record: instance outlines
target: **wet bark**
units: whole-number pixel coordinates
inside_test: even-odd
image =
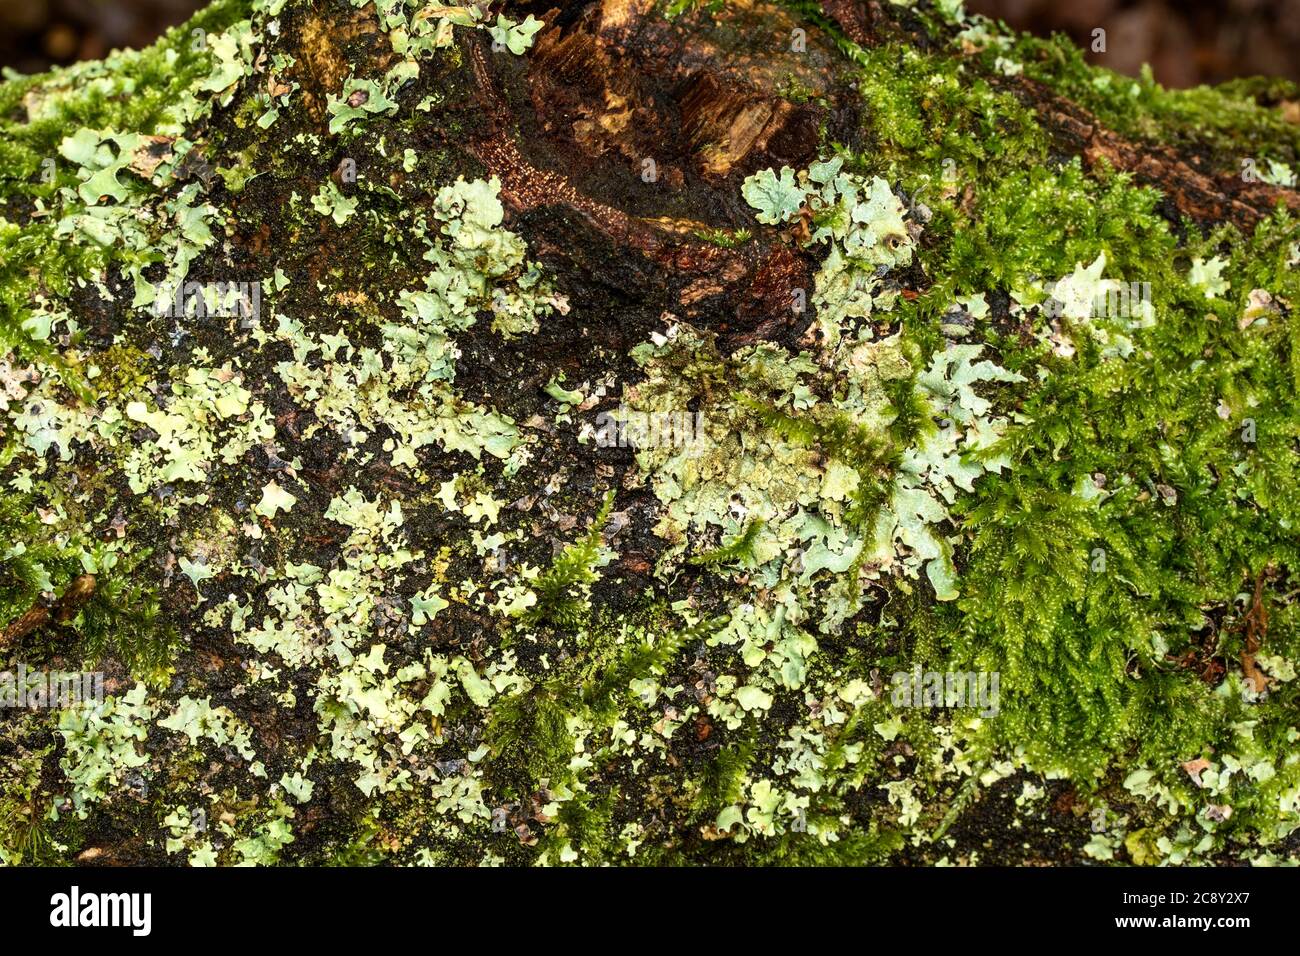
[[[546,22],[527,58],[495,55],[484,31],[467,32],[458,39],[468,60],[477,113],[467,151],[502,182],[502,197],[515,220],[526,219],[529,245],[552,270],[643,304],[645,312],[675,316],[717,332],[726,351],[765,339],[796,347],[810,317],[790,309],[791,289],[811,289],[815,263],[789,230],[757,228],[738,188],[745,177],[764,167],[806,167],[830,141],[860,147],[870,120],[855,89],[853,66],[836,45],[845,41],[867,47],[892,40],[931,49],[938,41],[907,8],[859,0],[826,0],[800,15],[766,2],[733,3],[714,16],[695,14],[668,21],[652,0],[586,0],[542,9],[538,4],[514,4],[516,15],[531,13]],[[1084,108],[1025,77],[998,78],[999,85],[1034,109],[1060,157],[1079,156],[1087,170],[1104,164],[1165,192],[1169,217],[1208,227],[1228,221],[1249,232],[1279,204],[1300,211],[1300,194],[1265,183],[1247,181],[1193,149],[1132,139],[1108,127]],[[341,88],[346,71],[339,44],[370,32],[363,12],[344,24],[308,24],[309,106]],[[703,237],[735,236],[744,228],[754,239],[729,247]],[[380,46],[374,53],[377,70],[392,56]]]

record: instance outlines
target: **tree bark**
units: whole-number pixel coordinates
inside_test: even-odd
[[[876,0],[739,1],[673,18],[654,0],[505,3],[491,9],[543,21],[523,55],[496,50],[488,29],[457,27],[407,78],[381,89],[392,107],[367,114],[410,37],[385,21],[390,5],[291,1],[272,17],[260,0],[250,49],[220,45],[190,87],[204,105],[182,130],[145,128],[136,160],[105,177],[109,130],[54,138],[81,168],[62,197],[109,213],[131,204],[149,238],[201,231],[174,209],[183,190],[194,207],[210,202],[212,240],[192,251],[180,243],[142,267],[151,277],[192,252],[188,277],[272,283],[278,297],[259,323],[199,324],[134,308],[130,271],[115,263],[32,300],[58,299],[77,321],[0,365],[10,455],[0,459],[2,486],[64,500],[59,533],[103,543],[112,529],[148,560],[129,573],[159,593],[164,624],[179,637],[174,668],[154,680],[147,765],[167,807],[51,785],[49,799],[77,799],[104,811],[83,838],[98,849],[126,832],[113,860],[175,862],[161,848],[325,861],[435,847],[441,861],[569,859],[570,842],[595,829],[642,859],[711,862],[934,862],[948,850],[920,835],[913,844],[894,834],[896,789],[919,759],[891,720],[863,719],[854,708],[889,694],[879,663],[903,653],[901,636],[864,637],[956,606],[935,580],[850,561],[812,586],[819,602],[846,576],[872,595],[760,681],[787,621],[773,593],[813,563],[819,524],[775,584],[718,556],[761,525],[737,506],[688,543],[658,533],[670,505],[630,448],[588,442],[576,418],[612,411],[647,385],[647,371],[632,355],[680,324],[700,333],[715,368],[680,367],[701,394],[723,407],[733,396],[735,369],[725,363],[740,352],[761,369],[818,352],[816,308],[792,308],[792,292],[813,299],[827,250],[809,239],[819,225],[806,203],[795,216],[763,220],[741,190],[764,170],[807,170],[837,149],[869,160],[884,138],[862,88],[861,50],[940,51],[962,82],[1015,96],[1046,136],[1055,167],[1077,160],[1097,180],[1118,172],[1163,194],[1158,211],[1172,231],[1244,237],[1300,209],[1300,192],[1237,175],[1239,155],[1198,142],[1190,125],[1167,143],[1114,129],[1069,96],[1011,68],[992,73],[964,60],[956,27],[921,9]],[[491,276],[521,295],[545,287],[547,308],[535,331],[498,334],[482,302],[459,327],[407,322],[403,294],[429,289],[454,271],[424,239],[466,227],[437,216],[457,181],[491,181],[505,220],[465,256],[490,272],[504,229],[526,245],[527,257]],[[892,392],[895,417],[828,418],[797,475],[850,480],[833,467],[845,447],[865,464],[852,480],[888,486],[913,447],[889,432],[896,419],[926,415]],[[1039,818],[1032,849],[1000,845],[996,862],[1081,862],[1089,836],[1073,806],[1073,790],[1052,778],[1061,811]],[[831,741],[799,774],[844,773],[800,805],[800,830],[768,831],[763,787],[777,764],[794,776],[792,752]],[[654,742],[654,771],[581,749],[583,721],[603,721],[607,687],[627,692],[628,734]],[[872,315],[860,349],[829,372],[829,400],[869,365],[882,403],[896,379],[909,382],[925,371],[929,356],[897,355],[913,378],[890,378],[878,352],[900,327]],[[960,792],[939,792],[915,831],[962,833],[959,851],[981,858],[980,764]],[[27,599],[0,631],[0,653],[51,621],[67,624],[97,591],[91,574],[65,581],[50,607]],[[529,455],[514,459],[444,437],[406,447],[430,408],[487,430],[505,420]],[[1267,691],[1269,585],[1286,574],[1258,569],[1240,663],[1255,691]],[[984,306],[1007,339],[1063,348],[1078,330],[1012,316],[1010,289],[990,287]],[[937,316],[958,293],[916,260],[882,267],[892,302],[933,298]],[[178,806],[237,821],[236,838],[160,837],[156,823]],[[761,607],[771,639],[713,641],[714,614]],[[397,384],[395,343],[453,370]],[[764,425],[784,439],[808,423],[798,397],[765,412]],[[886,183],[921,248],[929,211],[918,197]],[[57,74],[14,105],[37,128],[45,97],[68,92]],[[11,205],[17,229],[37,233],[52,217],[44,199]],[[842,844],[807,839],[807,814],[849,821]],[[971,537],[955,509],[938,548],[955,542],[960,566]],[[1072,494],[1060,476],[1043,495],[1051,523]],[[880,765],[855,780],[844,753],[864,746]],[[917,334],[936,356],[952,331],[940,319]],[[252,8],[229,0],[209,12],[228,28]],[[166,171],[159,195],[141,199],[126,187]],[[378,392],[373,420],[349,419],[343,392],[365,407]],[[1000,367],[980,387],[1039,381]],[[1270,319],[1290,321],[1282,293],[1261,302]],[[167,470],[132,457],[136,448],[172,455]],[[249,790],[245,762],[256,751],[266,778]],[[1144,466],[1149,432],[1122,450]],[[843,494],[820,520],[850,522]],[[224,445],[233,420],[256,440]],[[556,812],[582,773],[586,795]],[[917,424],[917,432],[955,427],[949,416]],[[136,676],[109,660],[119,691]],[[71,394],[74,373],[84,373],[90,399]],[[1230,616],[1235,591],[1206,615]],[[658,700],[658,681],[675,689],[672,704]],[[173,169],[168,150],[194,146]],[[428,6],[418,16],[444,17],[451,8]]]

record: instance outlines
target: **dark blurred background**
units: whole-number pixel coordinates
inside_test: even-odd
[[[101,57],[118,47],[140,47],[148,44],[167,28],[182,22],[204,4],[206,0],[0,0],[0,64],[25,72],[43,71],[53,65]]]
[[[1218,0],[1171,2],[1154,0],[967,0],[966,9],[999,18],[1018,28],[1043,36],[1058,31],[1070,35],[1084,50],[1090,50],[1092,31],[1099,26],[1106,30],[1106,54],[1087,53],[1091,61],[1128,75],[1136,75],[1144,62],[1150,63],[1158,81],[1169,87],[1185,87],[1260,74],[1300,79],[1300,0]]]
[[[1107,51],[1103,54],[1088,53],[1090,60],[1134,76],[1145,61],[1151,64],[1158,80],[1170,87],[1183,87],[1257,74],[1278,75],[1300,80],[1300,0],[1214,0],[1175,2],[1160,0],[966,0],[967,9],[1002,19],[1016,27],[1042,35],[1062,30],[1088,50],[1093,28],[1106,28]],[[81,59],[98,58],[117,46],[144,46],[167,27],[184,21],[204,0],[0,0],[0,64],[29,73]]]

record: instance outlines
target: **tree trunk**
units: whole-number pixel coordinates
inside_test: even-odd
[[[5,182],[7,317],[0,326],[5,532],[23,547],[0,562],[0,650],[11,662],[46,618],[40,571],[58,592],[97,573],[56,616],[85,642],[65,658],[108,673],[109,709],[56,732],[48,714],[23,714],[11,775],[33,774],[42,799],[90,818],[66,849],[122,862],[933,863],[1296,857],[1295,765],[1263,743],[1250,756],[1272,770],[1263,795],[1192,785],[1188,761],[1240,751],[1233,722],[1254,718],[1283,738],[1296,645],[1287,570],[1294,557],[1297,228],[1295,88],[1281,83],[1177,94],[1081,65],[1060,43],[1017,38],[943,3],[738,1],[672,12],[652,0],[475,6],[222,0],[148,51],[6,85],[6,136],[23,180]],[[1172,802],[1201,817],[1214,846],[1182,857]],[[932,698],[913,674],[970,675],[969,694]],[[1095,302],[1146,283],[1133,315],[1097,315]],[[169,647],[166,660],[142,666],[139,642]]]

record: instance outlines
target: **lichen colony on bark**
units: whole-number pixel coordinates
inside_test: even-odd
[[[947,0],[441,5],[409,0],[220,0],[151,48],[0,85],[0,629],[0,671],[104,673],[104,701],[35,700],[9,676],[0,730],[0,858],[5,862],[442,864],[1296,862],[1300,853],[1297,594],[1300,194],[1296,87],[1265,79],[1177,93],[1089,66],[1066,41],[1019,37]]]

